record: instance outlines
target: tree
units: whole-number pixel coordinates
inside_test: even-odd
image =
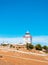
[[[31,44],[29,44],[29,49],[33,49],[35,47]]]
[[[35,47],[36,50],[42,50],[42,46],[39,44],[38,43]]]
[[[31,43],[27,43],[26,46],[27,49],[30,50],[28,49],[33,49],[34,47]]]
[[[47,50],[48,48],[45,44],[43,47],[43,49]]]
[[[11,48],[14,46],[11,44],[10,47]]]
[[[7,46],[9,44],[0,44],[3,46]]]

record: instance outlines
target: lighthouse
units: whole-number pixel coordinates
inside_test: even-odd
[[[24,38],[24,42],[25,44],[28,43],[32,43],[32,37],[29,31],[28,30],[25,34]]]

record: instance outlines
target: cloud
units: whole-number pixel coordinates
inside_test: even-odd
[[[34,44],[40,43],[40,44],[44,45],[48,45],[48,36],[34,36],[32,40]]]
[[[48,45],[48,36],[33,36],[32,38],[32,42],[34,45],[39,43],[43,45]],[[12,44],[24,43],[24,41],[22,37],[18,37],[14,38],[0,38],[0,43],[6,42],[7,43],[11,43],[9,44],[14,43]]]
[[[0,43],[6,42],[4,43],[10,43],[11,45],[11,43],[15,44],[22,43],[23,42],[23,38],[22,37],[19,37],[15,38],[0,38]]]

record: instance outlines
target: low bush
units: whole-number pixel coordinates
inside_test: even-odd
[[[36,50],[42,50],[42,46],[39,44],[38,43],[35,47]]]
[[[31,43],[27,43],[26,46],[27,49],[30,50],[28,49],[33,49],[34,47]]]

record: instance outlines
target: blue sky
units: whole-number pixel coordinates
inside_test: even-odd
[[[23,36],[26,31],[29,30],[33,37],[34,36],[48,36],[48,0],[0,0],[0,37],[12,37]]]

